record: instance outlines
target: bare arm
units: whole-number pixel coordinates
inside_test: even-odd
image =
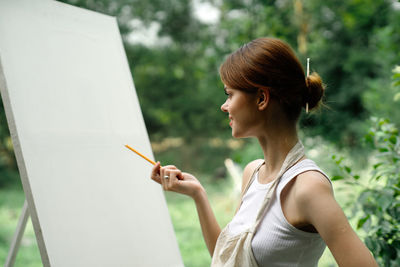
[[[197,195],[194,199],[196,206],[201,227],[204,239],[210,254],[212,257],[216,244],[217,240],[221,231],[220,227],[216,219],[212,209],[209,202],[207,195],[204,189],[199,191]]]
[[[210,204],[205,190],[198,180],[191,174],[182,172],[174,166],[172,165],[161,167],[159,162],[157,162],[152,171],[151,178],[158,183],[162,185],[163,189],[167,191],[172,191],[190,196],[195,202],[196,207],[204,239],[210,254],[212,256],[214,251],[215,245],[221,230]],[[170,179],[164,179],[164,176],[168,176]]]
[[[300,213],[304,216],[306,221],[313,225],[324,240],[331,251],[336,261],[340,267],[360,266],[367,267],[376,267],[378,266],[371,253],[355,233],[348,222],[346,217],[342,210],[334,198],[332,189],[330,184],[323,175],[317,172],[307,172],[297,177],[296,186],[296,197]]]

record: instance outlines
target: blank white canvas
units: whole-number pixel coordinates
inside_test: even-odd
[[[126,143],[152,158],[152,152],[118,28],[116,18],[49,0],[0,0],[0,86],[23,185],[44,266],[183,266],[164,196],[160,186],[148,179],[152,165],[124,147]]]

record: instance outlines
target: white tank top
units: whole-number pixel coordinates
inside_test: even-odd
[[[313,170],[320,172],[327,177],[312,160],[307,159],[301,161],[286,171],[283,175],[277,187],[276,194],[271,200],[271,205],[261,222],[259,227],[252,240],[251,246],[255,258],[259,266],[283,266],[288,267],[292,266],[301,267],[306,267],[317,266],[319,260],[326,246],[324,242],[318,233],[311,233],[299,230],[289,223],[284,216],[281,205],[280,196],[281,192],[290,181],[301,173],[306,171]],[[244,196],[240,208],[228,226],[229,232],[233,235],[238,234],[253,225],[260,207],[267,191],[271,184],[260,184],[258,180],[258,172],[255,172],[256,177]]]

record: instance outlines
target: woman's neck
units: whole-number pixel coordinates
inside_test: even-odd
[[[270,131],[266,134],[262,136],[258,136],[259,142],[264,154],[264,159],[266,163],[262,172],[262,175],[260,175],[260,182],[268,182],[274,179],[277,174],[278,174],[285,159],[290,150],[295,146],[298,141],[298,138],[296,129],[295,127],[289,131],[287,127],[285,130],[272,132]]]

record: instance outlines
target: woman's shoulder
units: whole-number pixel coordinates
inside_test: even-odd
[[[302,160],[296,164],[285,173],[284,176],[286,175],[286,179],[292,180],[290,179],[295,178],[297,179],[293,179],[299,181],[297,184],[306,188],[311,185],[316,186],[320,185],[331,186],[331,182],[327,174],[322,170],[320,168],[313,160],[307,158]]]
[[[252,175],[258,166],[259,167],[262,163],[263,165],[264,160],[262,159],[257,159],[252,161],[247,164],[243,171],[242,186],[242,192],[251,178]]]
[[[296,192],[297,200],[305,200],[303,201],[315,200],[314,196],[319,195],[333,196],[333,190],[332,185],[329,179],[324,174],[317,170],[309,170],[299,174],[296,178],[294,182],[293,186]]]
[[[262,163],[263,165],[264,160],[262,159],[257,159],[248,163],[244,169],[243,174],[243,178],[251,179],[251,176],[258,166],[259,167]]]

